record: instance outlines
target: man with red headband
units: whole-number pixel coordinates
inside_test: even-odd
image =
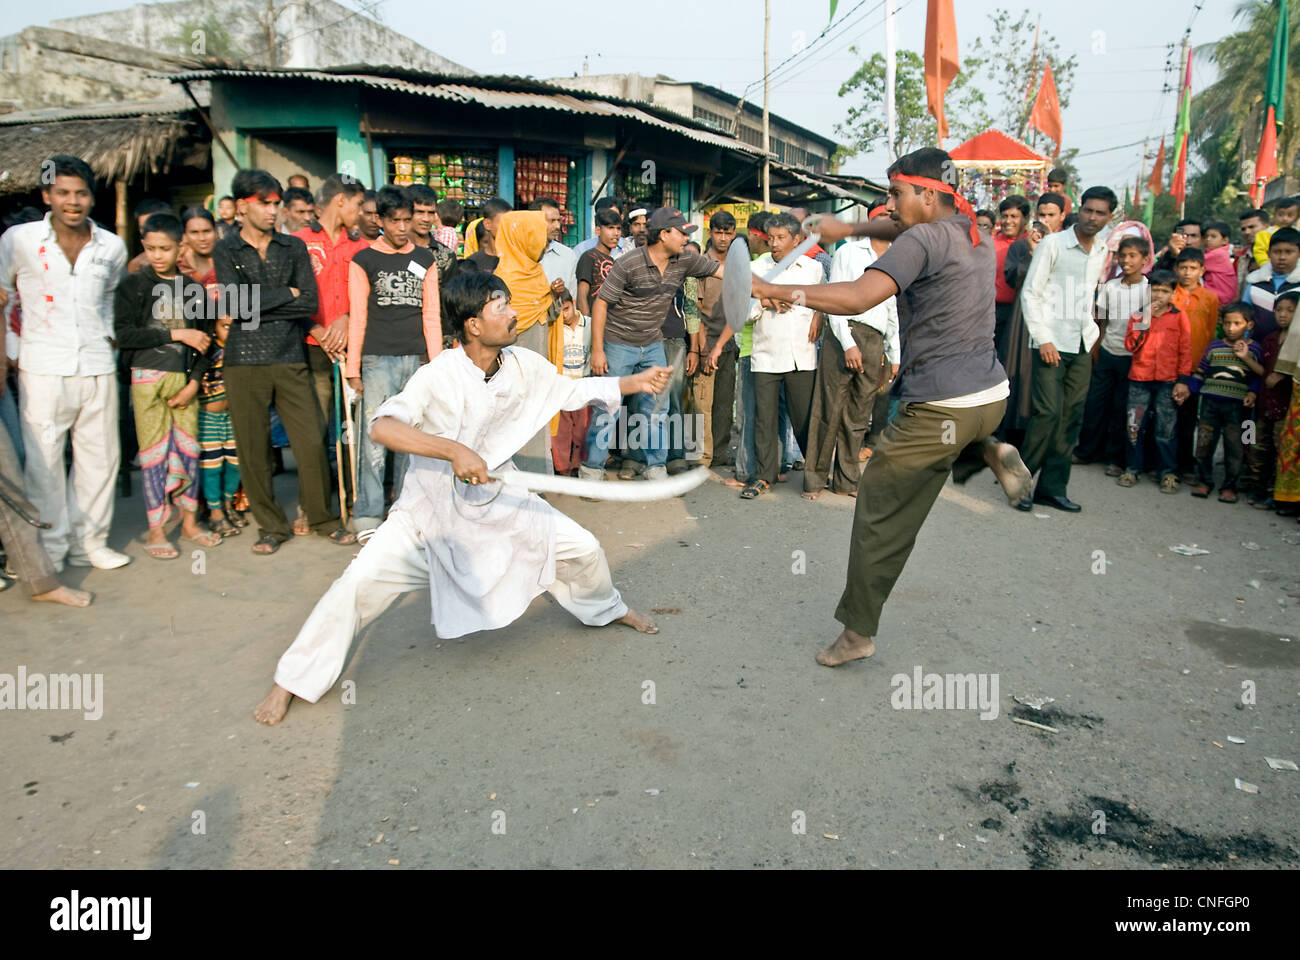
[[[790,303],[797,297],[807,307],[840,317],[858,315],[896,296],[902,361],[893,389],[904,407],[888,426],[862,473],[852,530],[846,586],[835,614],[845,629],[816,659],[828,667],[871,656],[882,608],[904,566],[921,527],[960,452],[975,444],[1014,504],[1028,491],[1029,475],[1014,448],[991,438],[1004,413],[1009,384],[994,349],[994,252],[991,242],[977,230],[971,205],[954,190],[952,158],[942,150],[927,147],[901,157],[889,169],[888,217],[851,225],[826,217],[818,228],[825,243],[856,235],[895,239],[891,247],[853,281],[812,286],[782,286],[754,280],[753,295]]]

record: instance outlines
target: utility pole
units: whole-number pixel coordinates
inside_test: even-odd
[[[764,72],[763,87],[762,146],[764,154],[763,179],[763,209],[768,209],[770,205],[770,131],[769,98],[770,81],[769,76],[770,18],[771,0],[765,0],[764,44],[763,51],[763,68]]]

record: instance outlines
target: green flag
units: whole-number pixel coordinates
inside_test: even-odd
[[[1268,70],[1264,109],[1266,114],[1268,107],[1273,107],[1276,124],[1282,127],[1285,117],[1285,89],[1287,69],[1289,29],[1288,0],[1279,0],[1279,17],[1274,39]]]
[[[1142,219],[1145,225],[1150,228],[1153,216],[1153,208],[1155,196],[1154,192],[1148,192],[1143,211]]]
[[[833,21],[835,14],[838,0],[830,0],[829,4],[829,8],[830,12],[828,23]]]
[[[1125,189],[1124,206],[1124,211],[1126,216],[1128,210],[1131,205],[1131,194],[1128,186],[1126,185]]]

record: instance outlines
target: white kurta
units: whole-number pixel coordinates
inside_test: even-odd
[[[449,461],[412,456],[395,509],[407,512],[424,538],[428,557],[433,623],[440,638],[452,638],[476,631],[501,628],[518,618],[533,599],[556,580],[555,510],[533,492],[495,483],[475,488],[455,480]],[[578,410],[594,402],[613,414],[621,401],[617,377],[574,379],[562,376],[548,360],[528,350],[507,347],[502,352],[502,367],[489,381],[461,348],[444,351],[417,371],[403,390],[378,408],[374,417],[390,416],[427,433],[457,441],[477,453],[493,472],[511,463],[511,457],[560,410]]]

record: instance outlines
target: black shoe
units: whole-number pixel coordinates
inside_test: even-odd
[[[1033,498],[1033,503],[1049,506],[1063,511],[1075,513],[1081,511],[1081,506],[1064,496],[1056,496],[1044,494],[1036,494]]]
[[[1026,512],[1032,511],[1034,500],[1032,496],[1027,496],[1015,504],[1016,509]]]

